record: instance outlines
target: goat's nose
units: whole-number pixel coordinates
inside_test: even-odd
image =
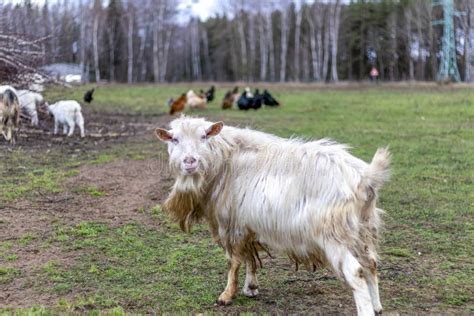
[[[184,159],[184,163],[186,164],[190,164],[190,165],[195,163],[197,160],[193,157],[187,157]]]

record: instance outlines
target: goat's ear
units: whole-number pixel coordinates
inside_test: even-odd
[[[218,122],[213,124],[206,130],[206,133],[207,137],[210,137],[218,135],[221,131],[223,127],[224,123],[222,122]]]
[[[160,128],[156,128],[155,130],[155,134],[158,139],[164,142],[171,141],[173,137],[171,133],[164,129]]]

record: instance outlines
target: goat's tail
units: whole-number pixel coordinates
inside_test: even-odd
[[[391,157],[391,155],[388,148],[379,148],[376,152],[371,162],[365,172],[363,178],[364,183],[368,189],[369,188],[377,192],[389,178],[389,168]]]

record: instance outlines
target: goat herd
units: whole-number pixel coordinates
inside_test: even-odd
[[[222,109],[238,108],[241,110],[247,110],[252,109],[256,110],[262,107],[263,105],[268,106],[279,106],[280,104],[266,89],[261,94],[257,88],[253,94],[248,86],[245,88],[242,94],[239,93],[239,88],[235,87],[234,89],[226,92],[222,104]],[[190,89],[187,93],[183,93],[179,98],[175,99],[171,98],[167,101],[167,105],[170,107],[169,114],[172,115],[175,113],[180,112],[187,108],[192,109],[202,109],[206,108],[206,105],[214,100],[215,96],[215,87],[211,86],[209,90],[205,92],[201,89],[199,95]]]
[[[62,125],[64,135],[71,136],[74,132],[75,126],[78,125],[81,137],[85,137],[84,124],[84,119],[81,112],[81,106],[76,100],[69,100],[59,101],[51,105],[46,102],[41,94],[27,90],[16,90],[13,86],[4,85],[0,87],[0,130],[3,136],[10,144],[14,144],[16,138],[15,131],[20,127],[20,118],[23,115],[29,118],[32,126],[39,126],[38,111],[45,107],[47,112],[54,117],[54,134],[58,133],[59,125]],[[86,95],[91,92],[89,90]],[[92,101],[92,93],[90,96]]]
[[[43,110],[53,116],[54,120],[54,134],[58,134],[58,128],[62,125],[64,135],[71,136],[74,132],[76,124],[79,128],[81,137],[85,137],[84,124],[84,119],[81,110],[81,106],[76,100],[67,100],[59,101],[51,105],[46,102],[41,94],[27,90],[17,90],[13,87],[8,85],[0,85],[0,131],[3,136],[10,144],[14,144],[16,137],[15,132],[19,128],[21,115],[30,120],[32,126],[39,127],[38,111]],[[266,90],[261,94],[257,88],[253,94],[247,86],[241,95],[237,86],[233,90],[229,90],[225,95],[222,104],[222,109],[230,109],[234,107],[241,110],[258,109],[264,106],[278,106],[281,104]],[[169,107],[169,114],[173,114],[187,109],[204,109],[208,103],[212,102],[215,98],[216,89],[213,85],[209,90],[205,92],[201,89],[200,93],[195,93],[192,89],[185,93],[175,100],[171,98],[167,103]],[[86,92],[84,96],[84,101],[90,103],[93,99],[94,88]]]

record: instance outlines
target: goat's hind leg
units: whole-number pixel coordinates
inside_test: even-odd
[[[218,299],[217,303],[220,305],[228,305],[231,303],[237,292],[238,278],[238,273],[241,263],[241,262],[236,256],[232,256],[229,260],[229,267],[228,274],[227,285],[225,289],[221,294]]]
[[[73,135],[75,128],[75,121],[73,120],[68,120],[67,123],[69,131],[67,135],[69,137]]]
[[[246,260],[246,275],[244,287],[243,286],[242,292],[248,297],[255,297],[259,294],[258,289],[259,286],[256,273],[257,267],[255,261],[250,260]]]
[[[364,274],[364,270],[362,266],[354,256],[343,245],[335,245],[328,248],[326,252],[326,255],[329,260],[334,271],[343,277],[352,290],[357,309],[357,314],[360,316],[374,315],[374,310],[371,299],[367,282]]]
[[[375,258],[371,258],[372,265],[369,269],[365,268],[364,271],[364,275],[368,285],[369,292],[374,310],[377,314],[383,313],[382,312],[383,308],[382,307],[379,294],[378,281],[376,266],[376,262]]]

